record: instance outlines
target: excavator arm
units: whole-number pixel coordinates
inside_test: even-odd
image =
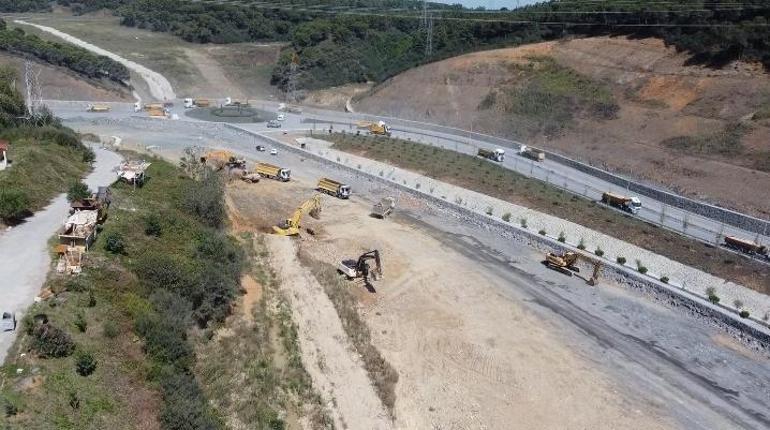
[[[301,224],[301,220],[304,213],[308,213],[312,217],[316,219],[320,218],[321,207],[321,198],[320,194],[316,194],[310,199],[304,202],[295,210],[290,218],[286,219],[283,224],[273,227],[273,229],[276,234],[288,236],[298,235]]]

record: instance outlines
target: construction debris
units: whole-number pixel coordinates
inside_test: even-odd
[[[395,207],[395,199],[391,197],[384,197],[378,202],[374,204],[371,213],[374,217],[383,219],[387,216],[391,214]]]
[[[146,171],[151,164],[143,160],[141,161],[127,161],[118,166],[117,172],[118,180],[120,180],[135,186],[142,186],[146,178]]]

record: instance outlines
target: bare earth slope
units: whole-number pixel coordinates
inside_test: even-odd
[[[513,138],[518,138],[640,178],[665,185],[681,192],[765,217],[770,215],[770,131],[767,119],[752,119],[755,113],[761,113],[770,107],[770,75],[749,64],[735,63],[720,71],[687,64],[688,56],[666,47],[660,40],[600,37],[538,44],[469,54],[410,70],[381,85],[355,104],[355,110],[440,123]],[[609,88],[620,108],[615,119],[601,121],[580,115],[562,134],[547,137],[540,133],[527,135],[513,125],[510,114],[500,109],[479,109],[480,104],[491,91],[503,85],[514,86],[524,84],[517,81],[511,65],[529,65],[531,57],[550,57],[559,65],[569,68]],[[700,152],[672,149],[661,143],[666,139],[681,136],[713,136],[737,121],[747,125],[737,152],[712,150]]]

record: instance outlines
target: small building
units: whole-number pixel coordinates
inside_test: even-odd
[[[5,170],[9,166],[10,162],[8,159],[8,154],[10,143],[6,140],[0,139],[0,171]]]

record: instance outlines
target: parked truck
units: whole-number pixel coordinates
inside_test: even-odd
[[[190,109],[188,108],[201,107],[208,107],[211,105],[211,101],[207,99],[199,98],[195,99],[191,98],[185,98],[184,103],[184,107]]]
[[[766,246],[762,245],[746,240],[731,236],[726,236],[724,239],[724,246],[751,255],[758,255],[770,259],[770,252]]]
[[[249,100],[245,99],[237,99],[229,97],[228,96],[225,100],[225,106],[242,107],[250,107],[251,103]]]
[[[111,108],[110,107],[109,105],[103,104],[89,104],[87,107],[87,111],[90,112],[100,113],[109,112]]]
[[[479,148],[477,155],[483,158],[498,162],[503,162],[505,155],[505,151],[499,148],[492,150],[481,148]]]
[[[264,177],[281,181],[286,182],[290,180],[290,175],[291,173],[289,169],[283,168],[266,163],[257,163],[254,171]]]
[[[391,136],[391,132],[389,126],[385,122],[381,121],[374,122],[370,121],[360,121],[356,123],[358,129],[365,129],[369,134],[378,135]]]
[[[395,199],[391,197],[384,197],[378,202],[374,204],[371,213],[374,217],[383,219],[387,216],[391,214],[395,207]]]
[[[519,150],[519,154],[525,157],[536,161],[541,162],[545,160],[545,152],[539,149],[527,146],[522,144]]]
[[[342,199],[348,199],[350,195],[351,191],[350,186],[325,177],[320,179],[317,185],[317,190]]]
[[[602,194],[601,202],[605,204],[609,205],[634,214],[638,213],[642,207],[642,203],[638,197],[629,197],[615,194],[608,192]]]

